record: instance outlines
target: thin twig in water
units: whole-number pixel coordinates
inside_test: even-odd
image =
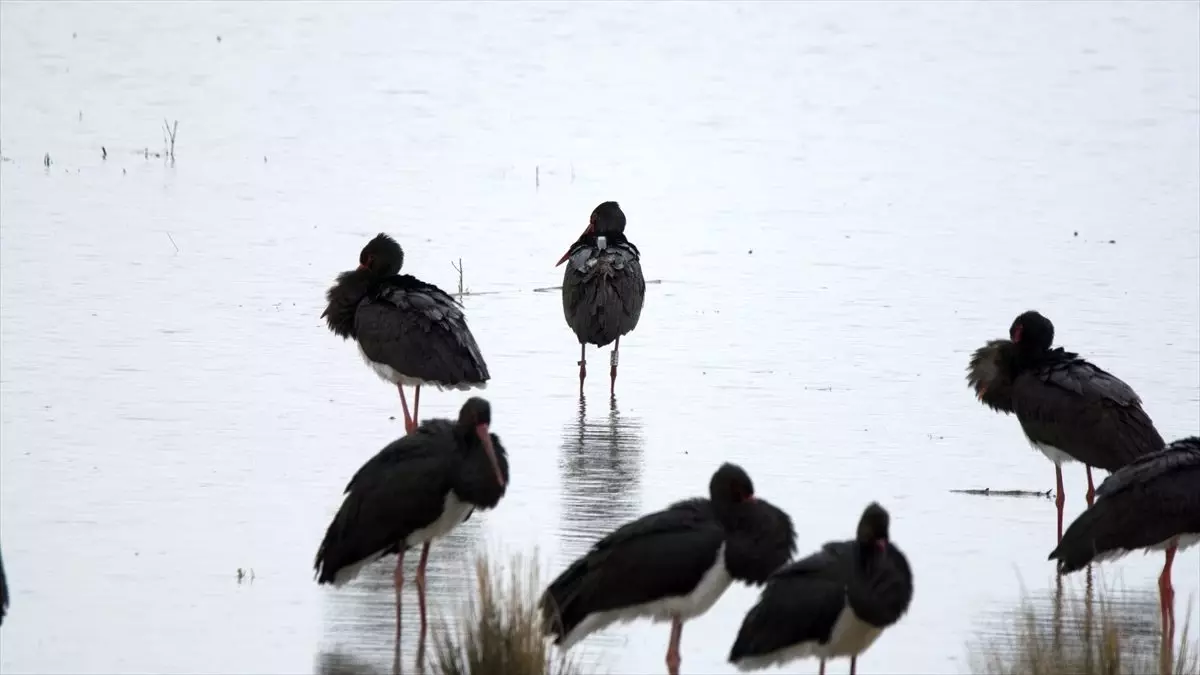
[[[459,276],[458,283],[458,290],[457,295],[460,302],[464,295],[470,295],[470,290],[465,288],[464,284],[463,265],[460,257],[456,266],[452,260],[451,263],[452,267],[457,271]]]
[[[994,490],[990,488],[982,489],[953,489],[949,491],[953,493],[980,496],[1022,497],[1045,498],[1050,499],[1053,495],[1053,490],[1042,491],[1020,490]]]
[[[174,149],[178,124],[176,119],[173,126],[169,124],[164,117],[164,155],[170,158],[174,162]]]
[[[165,232],[175,249],[177,255],[180,251],[180,250],[173,238],[171,234],[169,232]]]

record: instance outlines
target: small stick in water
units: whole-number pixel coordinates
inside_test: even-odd
[[[1053,490],[1042,491],[1020,490],[996,490],[989,488],[982,489],[954,489],[949,491],[953,493],[981,496],[1022,497],[1051,498],[1053,495]]]

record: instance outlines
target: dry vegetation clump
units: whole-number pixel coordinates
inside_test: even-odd
[[[1145,629],[1137,631],[1128,625],[1129,616],[1122,617],[1114,609],[1114,603],[1099,593],[1091,611],[1085,610],[1085,603],[1075,600],[1057,623],[1043,611],[1039,610],[1026,598],[1003,635],[990,636],[974,646],[971,656],[972,670],[978,675],[1169,675],[1200,675],[1200,650],[1195,642],[1188,642],[1192,604],[1188,602],[1187,611],[1177,615],[1177,635],[1182,636],[1178,645],[1163,642],[1160,622],[1155,617],[1153,635],[1147,635]]]
[[[477,589],[465,603],[455,626],[442,625],[434,634],[433,656],[434,672],[443,675],[581,675],[580,667],[563,654],[558,654],[544,637],[539,610],[537,604],[542,587],[537,563],[518,556],[509,561],[507,576],[501,565],[489,563],[485,555],[476,560]]]

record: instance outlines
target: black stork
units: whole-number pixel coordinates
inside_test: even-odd
[[[603,538],[552,582],[540,600],[545,630],[564,651],[589,635],[616,622],[628,622],[640,618],[672,623],[666,661],[670,675],[677,675],[680,663],[679,646],[683,622],[707,612],[735,579],[752,584],[761,584],[773,571],[788,561],[795,550],[795,533],[789,515],[755,496],[752,480],[742,468],[726,462],[710,478],[710,499],[697,498],[681,501],[624,525]]]
[[[565,269],[562,290],[563,308],[566,321],[577,337],[581,346],[579,372],[581,397],[586,373],[586,344],[592,344],[599,347],[615,344],[610,358],[610,395],[614,395],[618,364],[619,338],[636,329],[642,309],[645,293],[645,282],[641,267],[639,250],[625,237],[626,217],[616,201],[606,201],[597,206],[591,214],[589,224],[555,266],[570,261]]]
[[[408,548],[423,546],[416,576],[420,614],[420,645],[424,644],[427,625],[425,589],[425,570],[432,540],[444,536],[471,516],[474,509],[492,509],[504,495],[509,477],[507,455],[497,436],[490,433],[491,413],[489,402],[474,396],[463,404],[457,422],[445,419],[428,419],[413,432],[387,445],[356,472],[345,489],[345,499],[330,524],[316,555],[314,566],[319,584],[343,585],[353,579],[362,568],[388,554],[398,554],[395,572],[397,664],[399,660],[404,555]]]
[[[6,614],[9,603],[9,595],[6,577],[3,566],[2,557],[0,557],[0,625],[3,625],[3,620]]]
[[[1050,320],[1035,311],[1028,311],[1016,317],[1009,330],[1010,340],[993,340],[974,352],[969,364],[967,380],[981,402],[999,412],[1015,414],[1029,442],[1055,464],[1058,541],[1062,540],[1064,495],[1061,464],[1077,460],[1085,464],[1088,482],[1087,503],[1093,504],[1095,491],[1091,469],[1095,467],[1111,472],[1146,454],[1162,449],[1164,442],[1143,408],[1140,397],[1120,379],[1061,347],[1053,349],[1054,328]]]
[[[897,622],[907,611],[913,594],[912,575],[905,556],[889,539],[890,514],[877,503],[872,503],[863,511],[854,540],[826,543],[820,552],[781,568],[769,578],[757,604],[746,615],[730,653],[729,661],[742,671],[758,670],[813,655],[820,659],[820,673],[824,675],[826,659],[850,656],[850,675],[855,673],[857,656],[871,646],[883,630]]]
[[[1200,435],[1176,440],[1162,450],[1143,456],[1106,478],[1097,491],[1095,503],[1082,513],[1067,529],[1060,543],[1048,557],[1056,561],[1059,572],[1065,575],[1083,568],[1091,563],[1118,558],[1136,549],[1164,550],[1166,559],[1159,581],[1162,624],[1165,636],[1173,634],[1172,611],[1174,594],[1171,582],[1171,568],[1175,553],[1200,543]]]
[[[341,273],[326,295],[328,304],[322,316],[332,332],[346,339],[355,338],[366,363],[383,379],[396,385],[400,394],[406,431],[411,433],[417,426],[421,385],[427,384],[440,389],[484,389],[490,376],[481,352],[466,322],[462,307],[448,294],[435,286],[399,272],[404,262],[404,253],[400,245],[386,234],[380,233],[361,250],[358,269]],[[403,388],[406,384],[414,387],[414,400],[411,417]]]

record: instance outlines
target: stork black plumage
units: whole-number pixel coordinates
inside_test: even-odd
[[[421,385],[427,384],[439,389],[484,389],[490,377],[484,358],[466,322],[462,307],[451,296],[435,286],[408,275],[399,275],[404,261],[404,252],[396,240],[381,232],[363,247],[358,269],[341,273],[326,295],[328,304],[322,315],[332,332],[344,338],[356,340],[365,361],[381,378],[396,385],[399,390],[407,433],[417,428]],[[411,417],[403,388],[406,384],[414,387],[414,400]]]
[[[758,602],[745,617],[728,659],[741,671],[752,671],[810,656],[820,657],[820,672],[824,675],[826,658],[851,657],[851,675],[856,672],[856,658],[872,644],[883,630],[897,622],[907,611],[913,594],[912,575],[905,556],[889,540],[890,516],[878,503],[871,503],[865,510],[859,522],[855,540],[826,543],[820,552],[779,569],[768,580]]]
[[[579,372],[581,397],[586,373],[586,344],[592,344],[598,347],[614,344],[610,359],[610,395],[615,394],[620,337],[636,329],[642,309],[645,293],[645,282],[641,267],[639,250],[625,237],[626,217],[616,201],[605,201],[595,208],[583,233],[555,265],[570,261],[565,269],[562,290],[564,317],[581,345]]]
[[[1069,574],[1097,561],[1111,560],[1138,549],[1165,551],[1165,563],[1159,579],[1161,615],[1165,634],[1173,634],[1173,606],[1174,594],[1171,582],[1171,566],[1176,553],[1200,543],[1200,436],[1178,439],[1162,450],[1143,456],[1109,476],[1097,490],[1095,503],[1071,523],[1059,544],[1050,554],[1049,559],[1056,560],[1060,573]]]
[[[1093,504],[1095,491],[1091,469],[1095,467],[1113,472],[1140,457],[1163,448],[1165,443],[1143,408],[1141,398],[1125,382],[1073,353],[1060,348],[1051,349],[1055,330],[1050,320],[1035,311],[1027,311],[1016,318],[1010,328],[1010,340],[992,340],[974,353],[968,366],[968,382],[981,402],[997,411],[1015,415],[1031,444],[1054,463],[1056,475],[1057,537],[1062,540],[1064,495],[1061,464],[1077,460],[1085,464],[1088,482],[1087,503]]]
[[[622,526],[596,543],[587,554],[576,560],[548,586],[540,601],[546,631],[562,649],[569,649],[585,637],[616,622],[626,622],[641,618],[673,624],[666,658],[669,673],[677,675],[680,662],[679,647],[683,622],[707,612],[734,580],[760,585],[775,569],[787,562],[795,551],[795,533],[789,516],[769,503],[755,498],[752,480],[741,467],[727,463],[718,468],[710,480],[710,498],[681,501]]]
[[[3,565],[2,556],[0,556],[0,625],[3,625],[3,620],[6,614],[9,603],[9,594],[6,576]]]
[[[343,585],[353,579],[363,567],[392,552],[398,555],[395,572],[397,659],[399,654],[404,553],[408,548],[423,545],[416,578],[420,611],[420,642],[423,646],[427,625],[424,576],[431,542],[454,529],[477,509],[493,509],[504,495],[509,478],[507,454],[496,435],[490,433],[491,411],[488,401],[474,396],[463,404],[457,421],[434,418],[423,423],[413,432],[389,444],[356,472],[346,487],[344,501],[331,522],[316,555],[314,566],[319,584]]]

